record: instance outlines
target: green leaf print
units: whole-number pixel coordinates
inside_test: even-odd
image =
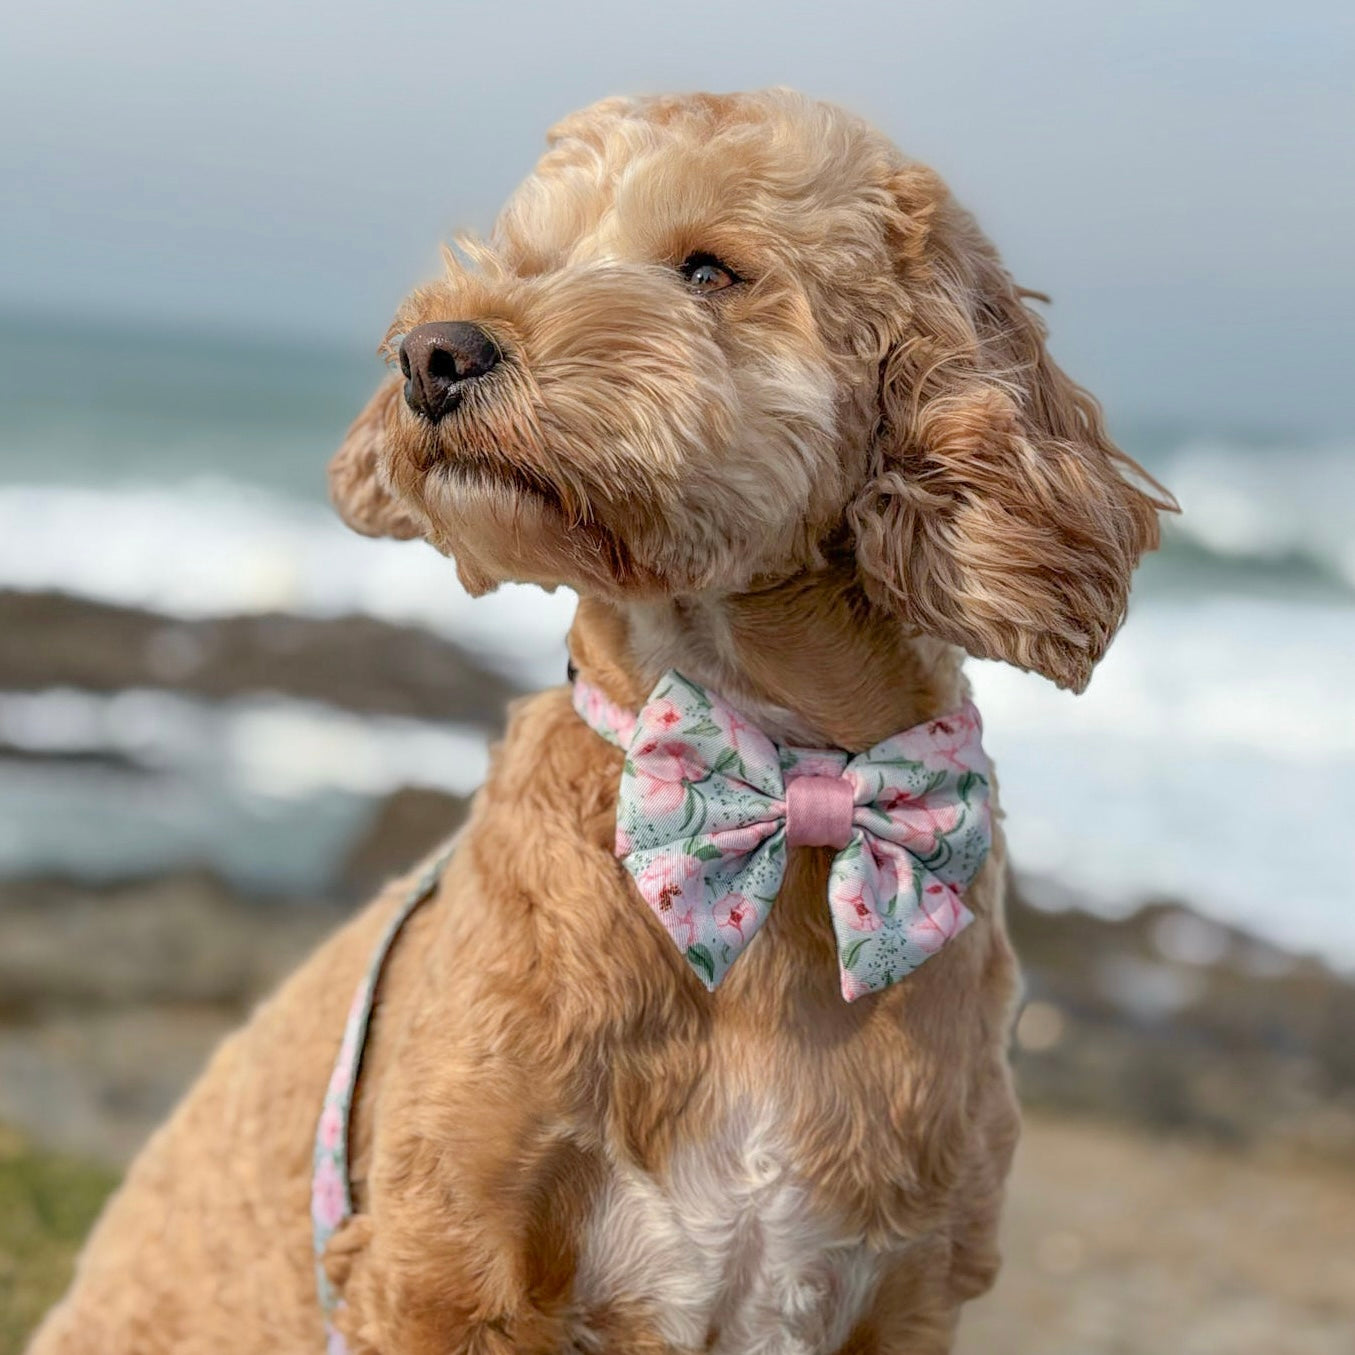
[[[705,800],[691,785],[684,787],[684,817],[678,832],[686,832],[690,829],[693,834],[699,832],[706,819]]]
[[[843,968],[850,970],[866,945],[868,938],[863,937],[852,941],[841,953],[840,959]]]
[[[695,699],[699,708],[703,710],[711,710],[711,703],[709,697],[705,690],[689,680],[675,670],[670,670],[671,679],[685,688]],[[668,694],[666,689],[661,695],[662,697]]]
[[[683,727],[682,732],[689,737],[719,737],[722,732],[719,726],[712,721],[703,717]]]
[[[953,854],[953,849],[945,833],[938,832],[935,841],[935,848],[929,853],[914,852],[910,854],[928,868],[935,871],[947,864]]]
[[[715,977],[714,964],[713,958],[708,950],[700,944],[692,944],[685,952],[686,960],[703,974],[708,985],[713,985]]]

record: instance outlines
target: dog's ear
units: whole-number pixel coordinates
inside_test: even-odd
[[[412,539],[425,533],[416,511],[399,501],[391,489],[385,474],[383,453],[387,422],[395,411],[401,390],[401,379],[393,376],[381,386],[350,427],[343,443],[329,464],[328,475],[331,500],[346,524],[366,536]]]
[[[931,171],[910,166],[892,179],[890,224],[901,302],[882,344],[879,407],[867,484],[849,511],[858,560],[870,592],[910,625],[960,645],[975,656],[999,658],[1080,692],[1124,617],[1132,572],[1140,554],[1159,544],[1158,511],[1176,509],[1170,495],[1109,441],[1098,404],[1059,369],[1045,349],[1046,328],[978,229]]]

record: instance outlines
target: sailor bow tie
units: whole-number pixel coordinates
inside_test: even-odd
[[[572,699],[583,720],[626,753],[618,800],[616,851],[649,906],[707,988],[714,989],[763,925],[778,894],[790,846],[820,846],[836,848],[828,878],[827,903],[837,943],[842,993],[847,1002],[890,985],[910,973],[973,920],[962,898],[991,844],[990,765],[981,745],[981,721],[973,704],[893,736],[861,754],[778,746],[720,697],[671,670],[661,678],[637,717],[584,680],[576,679]]]

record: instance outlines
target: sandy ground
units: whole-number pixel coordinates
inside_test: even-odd
[[[1286,1165],[1075,1119],[1030,1115],[1014,1171],[1004,1226],[1006,1263],[996,1291],[966,1310],[956,1355],[1349,1355],[1355,1348],[1355,1176],[1336,1168]],[[19,1180],[5,1176],[5,1142],[0,1134],[0,1198],[9,1208],[0,1222],[0,1355],[18,1355],[24,1333],[63,1286],[79,1238],[108,1179],[99,1168],[80,1168],[60,1158]]]
[[[956,1350],[971,1355],[1355,1355],[1355,985],[1311,959],[1287,955],[1193,913],[1183,901],[1153,900],[1133,916],[1113,921],[1076,911],[1050,882],[1025,881],[1009,912],[1030,999],[1014,1040],[1017,1077],[1029,1109],[1005,1219],[1006,1266],[996,1291],[966,1312]],[[310,899],[256,900],[199,871],[94,886],[61,879],[0,881],[0,1355],[16,1355],[22,1333],[64,1285],[68,1265],[108,1183],[175,1100],[211,1048],[378,879],[406,867],[460,819],[463,802],[409,788],[389,797],[341,867],[329,906]],[[34,690],[58,684],[105,692],[140,685],[188,692],[207,700],[264,689],[351,708],[497,726],[507,688],[449,643],[358,617],[319,622],[277,616],[187,623],[55,596],[0,594],[0,633],[24,638],[0,653],[0,689]],[[26,753],[0,744],[0,760]]]
[[[1232,965],[1193,974],[1196,1003],[1150,1022],[1120,1011],[1096,984],[1097,956],[1147,956],[1163,917],[1121,924],[1027,912],[1017,915],[1034,1000],[1017,1030],[1017,1071],[1031,1106],[1011,1185],[1005,1225],[1006,1266],[997,1290],[965,1314],[958,1349],[962,1355],[1346,1355],[1355,1354],[1355,1156],[1351,1155],[1350,987],[1302,968],[1267,980]],[[337,910],[299,901],[269,906],[238,898],[218,881],[198,874],[98,890],[53,882],[10,885],[0,895],[0,1115],[47,1155],[0,1162],[0,1355],[15,1355],[20,1335],[64,1285],[66,1268],[109,1177],[103,1164],[123,1163],[171,1105],[215,1042],[339,919]],[[399,840],[398,824],[382,822],[380,838]]]
[[[1029,1115],[1015,1167],[1004,1224],[1005,1266],[995,1291],[970,1307],[962,1322],[958,1355],[1351,1355],[1355,1350],[1355,1176],[1334,1167],[1288,1165],[1080,1121]]]
[[[997,1290],[965,1314],[957,1350],[972,1355],[1355,1355],[1355,1093],[1351,1073],[1352,989],[1338,978],[1298,964],[1260,974],[1245,950],[1208,968],[1173,958],[1160,933],[1182,925],[1182,913],[1161,910],[1121,923],[1023,910],[1013,914],[1033,1000],[1016,1031],[1016,1067],[1029,1109],[1005,1219],[1006,1265]],[[15,1355],[20,1334],[63,1286],[65,1269],[109,1176],[163,1116],[212,1046],[342,914],[301,900],[269,905],[239,898],[219,881],[197,874],[96,889],[52,881],[10,885],[0,891],[0,1116],[38,1149],[39,1173],[21,1157],[0,1165],[0,1355]],[[1101,980],[1129,959],[1186,982],[1191,1000],[1162,1015],[1125,1009]],[[415,805],[407,835],[397,814],[381,819],[383,845],[425,830],[428,806]],[[381,866],[358,851],[362,875]]]

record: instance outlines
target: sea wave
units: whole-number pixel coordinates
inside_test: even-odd
[[[241,479],[194,478],[178,482],[122,482],[97,486],[48,483],[0,484],[0,587],[48,587],[185,616],[281,610],[324,616],[353,611],[413,623],[509,654],[518,676],[532,673],[543,634],[536,621],[545,614],[551,634],[567,622],[573,603],[567,595],[542,609],[536,591],[503,587],[486,608],[473,607],[444,562],[425,546],[362,540],[346,529],[327,506],[260,485],[257,447],[251,456],[240,463]],[[1145,570],[1139,591],[1150,592],[1162,586],[1284,591],[1355,597],[1355,444],[1343,442],[1254,445],[1200,438],[1148,457],[1150,467],[1177,495],[1184,513],[1167,521],[1162,555]],[[554,666],[561,654],[555,644],[547,661]],[[205,442],[223,435],[221,430],[209,430]]]
[[[1348,827],[1355,786],[1355,611],[1348,598],[1271,588],[1255,593],[1200,589],[1140,589],[1127,624],[1085,695],[1075,698],[1034,677],[988,662],[970,669],[1000,773],[1014,861],[1025,869],[1059,877],[1092,906],[1117,910],[1150,896],[1174,896],[1279,942],[1355,966],[1355,838]],[[421,625],[468,646],[527,686],[559,681],[573,596],[513,586],[474,601],[457,585],[452,564],[422,545],[366,541],[349,533],[323,509],[231,484],[200,483],[181,489],[76,490],[42,486],[0,488],[0,586],[60,589],[182,616],[279,610],[322,616],[358,612]],[[1200,506],[1226,477],[1203,445],[1165,475],[1180,489],[1200,540],[1219,552],[1286,551],[1308,531],[1311,551],[1348,569],[1350,544],[1336,528],[1350,510],[1338,497],[1347,462],[1333,453],[1328,493],[1311,490],[1311,521],[1293,510],[1293,494],[1269,517]],[[292,774],[308,780],[307,796],[369,797],[413,770],[393,763],[365,789],[342,783],[370,754],[334,754],[317,738],[290,740]],[[363,746],[437,747],[433,726],[397,730],[372,722]],[[1284,473],[1232,461],[1243,502],[1264,498]],[[214,759],[225,745],[202,727],[194,736]],[[259,721],[237,710],[234,728]]]
[[[177,487],[78,488],[44,484],[0,485],[0,587],[63,591],[107,602],[186,618],[276,612],[325,617],[356,613],[424,627],[476,650],[509,675],[529,684],[556,678],[565,665],[563,638],[575,605],[570,594],[549,595],[537,588],[506,584],[487,599],[473,600],[459,585],[453,565],[425,544],[367,540],[352,533],[328,509],[229,481],[199,480]]]
[[[312,702],[260,696],[213,702],[156,690],[131,689],[109,694],[57,688],[32,693],[0,692],[0,876],[59,874],[100,879],[159,872],[171,865],[210,866],[248,888],[309,893],[329,888],[343,855],[376,801],[405,786],[425,787],[465,796],[478,788],[488,767],[488,750],[483,729],[396,717],[361,716]]]
[[[1183,515],[1169,523],[1166,538],[1167,553],[1254,571],[1268,569],[1292,578],[1296,572],[1308,572],[1312,579],[1355,592],[1355,444],[1340,442],[1242,447],[1235,442],[1201,439],[1187,442],[1154,464],[1154,470],[1179,498]]]
[[[1137,605],[1084,695],[1073,697],[1032,676],[992,662],[971,664],[970,672],[1000,780],[1013,861],[1020,867],[1055,877],[1091,906],[1119,912],[1150,897],[1183,900],[1226,922],[1241,924],[1288,948],[1318,953],[1345,967],[1355,967],[1355,840],[1348,825],[1355,798],[1355,688],[1343,677],[1355,664],[1355,607],[1333,602],[1207,596],[1192,599],[1164,598]]]

